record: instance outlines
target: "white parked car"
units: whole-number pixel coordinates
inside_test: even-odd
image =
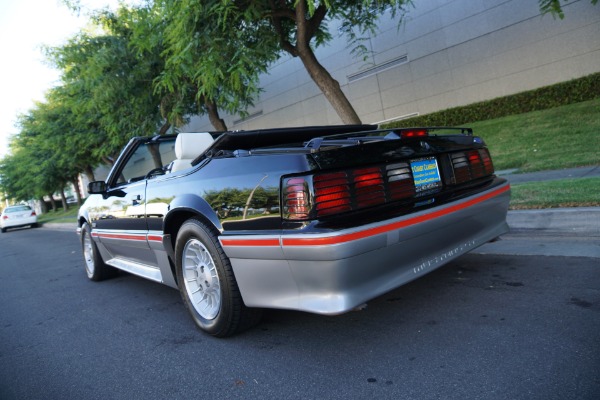
[[[0,217],[0,224],[1,232],[4,233],[9,228],[21,227],[25,226],[36,227],[38,226],[36,213],[29,205],[16,205],[14,206],[10,206],[5,208]]]

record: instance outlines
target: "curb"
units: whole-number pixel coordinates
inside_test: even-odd
[[[567,233],[588,236],[600,236],[600,207],[583,207],[579,208],[565,208],[530,210],[512,210],[508,212],[507,221],[512,230],[530,230]]]
[[[57,223],[48,222],[46,223],[41,224],[41,228],[56,230],[67,231],[71,231],[75,233],[77,229],[77,223]]]

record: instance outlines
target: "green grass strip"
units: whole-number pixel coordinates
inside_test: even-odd
[[[512,195],[510,209],[534,209],[568,207],[583,207],[600,206],[600,177],[594,177],[592,178],[573,178],[550,181],[518,184],[512,185]]]

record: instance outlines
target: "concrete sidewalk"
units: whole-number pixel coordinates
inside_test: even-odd
[[[530,182],[534,182],[574,178],[581,178],[596,177],[600,176],[600,166],[590,166],[586,167],[581,167],[558,170],[543,171],[527,173],[517,173],[516,169],[510,170],[496,171],[496,174],[508,180],[512,184],[516,184]]]
[[[44,227],[43,228],[55,230],[70,231],[74,232],[75,233],[77,229],[77,223],[57,223],[47,222],[40,226]]]

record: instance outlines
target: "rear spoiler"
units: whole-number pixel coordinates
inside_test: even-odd
[[[296,153],[300,154],[313,153],[329,149],[349,146],[353,146],[382,141],[437,136],[439,132],[443,131],[452,134],[460,133],[465,136],[473,136],[473,132],[472,128],[460,127],[412,127],[410,128],[386,129],[365,131],[350,133],[337,134],[315,137],[303,143],[303,146],[276,148],[258,148],[247,151],[244,155],[257,154],[266,154],[275,152],[282,153]]]

